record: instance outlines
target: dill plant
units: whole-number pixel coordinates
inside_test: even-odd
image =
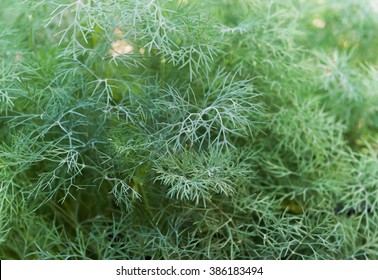
[[[377,157],[377,69],[376,50],[378,18],[367,1],[296,1],[228,0],[216,1],[158,0],[122,1],[61,0],[15,1],[4,0],[1,4],[0,39],[1,68],[0,85],[0,256],[5,259],[377,259],[378,234]]]

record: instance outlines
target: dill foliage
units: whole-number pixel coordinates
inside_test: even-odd
[[[57,0],[2,0],[0,6],[0,256],[4,259],[378,259],[378,106],[377,13],[370,1],[218,0],[203,1],[189,0]]]

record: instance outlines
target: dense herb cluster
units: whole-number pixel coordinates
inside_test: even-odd
[[[16,1],[1,0],[0,9],[0,258],[8,259],[378,259],[378,143],[376,139],[378,128],[377,13],[371,5],[372,1],[213,0],[209,1],[181,0],[103,0]]]

